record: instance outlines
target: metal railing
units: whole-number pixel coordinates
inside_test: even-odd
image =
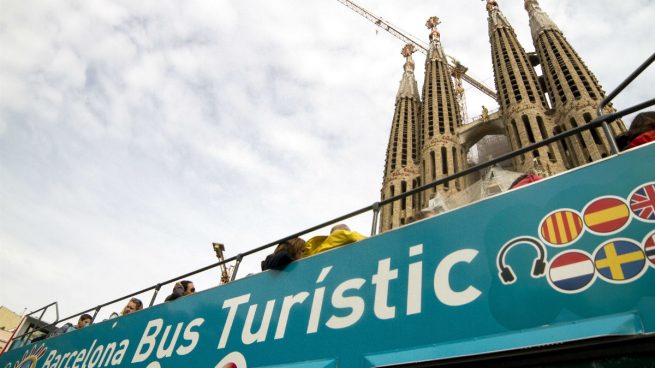
[[[504,161],[587,130],[602,126],[606,137],[611,147],[613,156],[619,152],[607,123],[627,115],[651,106],[655,105],[655,98],[646,101],[622,110],[605,114],[602,113],[603,108],[640,74],[655,61],[655,52],[631,74],[613,91],[602,101],[598,109],[599,116],[586,124],[563,132],[541,141],[511,152],[474,166],[449,176],[436,180],[403,193],[372,204],[271,242],[237,255],[156,284],[70,316],[61,319],[41,328],[45,329],[54,326],[58,323],[77,317],[83,314],[93,312],[92,316],[94,321],[99,311],[105,307],[126,299],[155,290],[148,306],[153,306],[161,287],[174,282],[220,266],[235,261],[232,277],[233,281],[236,277],[238,267],[244,257],[254,254],[289,240],[312,232],[364,213],[372,211],[373,215],[371,231],[371,236],[376,235],[380,210],[383,206],[465,176],[500,163]],[[12,342],[35,332],[33,331],[28,335],[27,333],[13,338]],[[29,314],[32,314],[42,310],[40,309]]]

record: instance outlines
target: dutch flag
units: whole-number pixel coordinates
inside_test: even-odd
[[[557,255],[549,264],[549,280],[551,284],[556,290],[568,293],[575,293],[583,290],[590,286],[595,276],[595,268],[591,256],[581,251],[575,250],[571,250]]]

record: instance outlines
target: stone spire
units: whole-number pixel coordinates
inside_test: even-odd
[[[555,125],[547,114],[548,106],[543,92],[540,87],[538,78],[534,70],[527,54],[518,39],[512,27],[499,8],[496,0],[487,0],[486,8],[489,14],[488,19],[489,35],[496,88],[498,92],[500,108],[507,136],[514,151],[552,136]],[[557,144],[552,144],[514,158],[513,163],[516,171],[525,172],[529,171],[535,159],[539,160],[545,168],[547,173],[552,174],[564,171],[566,167],[562,158],[562,152]]]
[[[411,55],[415,52],[415,48],[413,44],[406,44],[401,51],[401,54],[407,59],[403,67],[404,72],[401,80],[399,89],[396,98],[407,97],[414,98],[418,101],[420,100],[420,96],[418,90],[417,83],[414,75],[415,63]]]
[[[420,185],[420,174],[417,163],[418,159],[418,135],[420,99],[416,80],[414,76],[414,62],[411,55],[415,51],[413,44],[406,44],[401,53],[406,59],[404,66],[404,71],[396,97],[396,103],[386,157],[385,168],[381,196],[383,200],[411,190]],[[394,228],[406,223],[407,218],[415,214],[420,208],[417,196],[406,198],[383,207],[381,213],[380,228],[381,232]]]
[[[557,125],[554,133],[573,128],[589,122],[597,115],[596,110],[604,96],[604,92],[594,75],[588,68],[576,51],[566,39],[561,31],[541,8],[536,0],[525,0],[525,8],[529,15],[529,21],[534,45],[543,70],[545,89],[551,100],[552,107],[554,111],[553,118]],[[564,140],[563,147],[565,156],[570,166],[578,166],[607,156],[610,152],[609,144],[601,128],[595,128]],[[620,119],[609,124],[614,135],[625,131],[625,127]],[[613,111],[612,107],[608,105],[607,111]]]
[[[534,39],[538,38],[539,35],[548,30],[554,31],[561,32],[554,22],[550,18],[540,7],[537,0],[524,0],[524,5],[530,17],[530,25],[532,37]]]
[[[426,22],[426,26],[430,31],[430,47],[425,63],[425,73],[421,114],[420,159],[421,180],[424,184],[458,172],[466,166],[466,154],[456,135],[457,130],[461,125],[461,117],[445,53],[440,41],[440,34],[436,27],[440,22],[437,17],[432,17]],[[445,196],[451,193],[461,190],[465,185],[463,179],[458,179],[448,184],[440,185],[436,191]],[[430,198],[436,195],[435,189],[422,192],[422,206],[426,207]]]
[[[429,37],[430,43],[428,55],[428,59],[438,60],[446,63],[446,56],[440,41],[440,33],[437,29],[437,25],[442,24],[438,17],[432,15],[426,22],[426,28],[430,29],[430,33]]]

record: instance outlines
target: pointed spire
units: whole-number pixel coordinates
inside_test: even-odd
[[[416,80],[414,76],[414,70],[415,64],[411,54],[416,51],[413,44],[407,43],[400,52],[406,59],[404,66],[404,71],[403,76],[400,82],[400,86],[396,98],[398,99],[404,97],[416,99],[418,102],[420,98]]]
[[[415,64],[413,60],[412,55],[416,50],[414,45],[410,43],[408,43],[402,48],[401,53],[406,59],[406,63],[404,65],[404,71],[409,73],[413,73],[414,72]]]
[[[439,42],[440,40],[440,34],[437,29],[437,25],[442,23],[441,22],[437,16],[431,16],[426,22],[426,28],[430,29],[431,31],[429,38],[430,36],[430,41],[433,42]]]
[[[432,16],[427,20],[425,25],[430,31],[429,40],[430,38],[430,47],[428,55],[428,60],[438,60],[445,61],[446,59],[445,54],[441,46],[440,41],[440,34],[437,29],[437,25],[441,23],[441,22],[437,16]]]
[[[498,3],[494,0],[487,0],[486,7],[486,9],[490,14],[493,10],[497,10],[498,8]]]
[[[509,21],[505,17],[500,11],[498,4],[496,0],[487,0],[486,9],[489,13],[490,27],[500,28],[504,27],[507,28],[511,28]]]
[[[542,10],[539,5],[538,0],[524,0],[524,6],[530,17],[529,22],[533,39],[536,40],[540,34],[547,30],[551,30],[561,32],[554,22],[550,18],[547,13]]]

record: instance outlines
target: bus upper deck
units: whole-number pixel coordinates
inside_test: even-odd
[[[19,346],[19,341],[28,341],[30,331],[16,335],[11,349],[0,356],[0,368],[159,367],[313,367],[458,366],[541,366],[555,362],[591,361],[608,356],[633,364],[652,362],[655,320],[655,142],[535,183],[411,224],[290,264],[285,270],[263,272],[168,303],[157,305],[50,339]],[[372,210],[374,234],[380,206],[558,140],[655,104],[655,98],[619,112],[603,115],[588,124],[462,172],[281,239],[224,261],[232,262],[288,239]],[[220,265],[216,264],[172,279],[176,280]],[[158,293],[163,282],[148,289]]]

